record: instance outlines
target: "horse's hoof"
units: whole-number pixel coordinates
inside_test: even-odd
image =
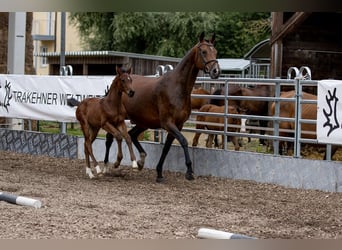
[[[140,160],[137,162],[138,166],[138,170],[141,171],[144,167],[144,163]]]
[[[159,183],[163,183],[164,182],[164,178],[162,177],[157,177],[156,182]]]
[[[187,180],[194,180],[195,179],[192,173],[186,173],[185,177],[186,177]]]

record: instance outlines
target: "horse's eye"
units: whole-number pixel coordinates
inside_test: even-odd
[[[207,50],[206,52],[205,50],[201,52],[204,57],[207,53]]]

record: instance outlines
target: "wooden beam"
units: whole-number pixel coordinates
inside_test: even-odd
[[[309,16],[311,15],[311,12],[296,12],[286,23],[279,26],[279,22],[278,24],[279,19],[278,18],[275,20],[273,21],[278,23],[277,25],[273,25],[273,27],[277,27],[277,30],[275,30],[271,37],[270,42],[271,45],[276,41],[283,38],[285,36],[291,32],[299,25]]]

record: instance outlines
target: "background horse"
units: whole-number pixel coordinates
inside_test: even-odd
[[[122,103],[122,93],[126,93],[129,98],[132,98],[134,94],[134,90],[132,88],[132,79],[130,75],[131,69],[126,72],[117,67],[116,69],[117,74],[112,83],[107,95],[103,98],[87,98],[79,103],[75,103],[75,99],[72,104],[69,100],[69,106],[78,104],[76,111],[76,118],[80,123],[84,138],[84,150],[86,162],[86,174],[91,178],[95,177],[92,173],[89,158],[90,155],[97,173],[98,174],[102,172],[93,154],[92,148],[92,144],[101,128],[105,130],[117,139],[118,148],[117,159],[114,166],[118,167],[123,157],[121,145],[123,136],[126,141],[129,149],[133,169],[138,167],[135,156],[133,151],[131,138],[128,134],[125,122],[126,113]]]
[[[164,161],[170,149],[172,142],[176,137],[183,149],[185,157],[185,163],[187,167],[186,175],[186,179],[190,180],[194,179],[193,175],[192,162],[189,155],[187,139],[180,132],[191,113],[191,92],[200,69],[214,78],[218,78],[220,74],[219,64],[216,59],[217,52],[213,45],[215,38],[214,34],[210,40],[204,40],[204,32],[199,36],[199,42],[191,49],[178,64],[173,71],[170,71],[158,78],[154,78],[136,75],[132,75],[135,92],[134,97],[130,98],[123,96],[123,102],[129,118],[135,126],[129,131],[132,141],[138,150],[141,158],[138,162],[139,167],[143,167],[146,153],[137,138],[139,134],[148,129],[155,129],[162,128],[166,130],[168,134],[158,163],[156,167],[157,175],[157,182],[163,182],[162,170]],[[105,162],[108,162],[108,155],[113,136],[109,135],[106,138],[106,149]]]
[[[301,104],[301,119],[317,120],[317,105],[315,104],[303,103],[305,104]],[[280,110],[279,117],[284,117],[295,118],[295,102],[280,101]],[[294,131],[295,127],[295,123],[287,121],[280,121],[279,124],[279,136],[288,137],[294,137],[294,132],[290,132],[291,130]],[[301,123],[301,138],[312,139],[316,139],[316,124]],[[287,149],[293,150],[293,142],[289,142],[279,141],[279,152],[281,153],[283,152],[282,148],[286,148],[285,142],[287,145]],[[302,92],[302,99],[307,100],[317,100],[317,96],[315,95],[304,92]],[[282,92],[280,96],[282,98],[294,98],[295,94],[295,91],[288,91],[286,92]],[[333,156],[337,150],[339,146],[333,145],[331,151],[331,156]],[[273,117],[275,113],[275,103],[272,103],[270,112]],[[323,158],[326,159],[326,152]],[[321,147],[323,145],[316,145]]]
[[[209,98],[199,98],[191,97],[191,109],[199,109],[204,105],[209,103]],[[209,91],[206,90],[200,87],[201,88],[193,89],[191,93],[191,94],[208,95],[210,95]]]
[[[268,116],[268,101],[252,100],[233,100],[228,98],[228,105],[231,105],[239,107],[239,110],[243,111],[244,114],[249,115]],[[254,97],[252,96],[261,97],[271,97],[271,89],[269,85],[255,85],[255,87],[241,87],[237,84],[233,84],[228,86],[228,96],[239,96]],[[224,105],[224,100],[221,100],[213,98],[210,102],[210,104],[214,104],[219,106]],[[225,89],[219,89],[214,92],[214,95],[225,95]],[[267,127],[268,121],[263,120],[259,120],[259,127]],[[265,144],[265,139],[260,139],[260,144]],[[263,135],[265,134],[265,130],[260,130],[260,134]]]
[[[213,116],[205,115],[198,115],[196,119],[197,122],[201,122],[201,124],[196,124],[196,129],[202,129],[215,130],[224,131],[224,117]],[[224,113],[225,106],[218,106],[210,104],[206,104],[201,107],[199,111],[202,112]],[[238,142],[238,138],[234,136],[228,136],[227,138],[233,143],[236,151],[238,151],[240,147]],[[227,125],[230,124],[241,125],[241,119],[230,117],[228,117]],[[206,145],[206,147],[211,148],[213,143],[214,134],[209,134]],[[228,109],[228,114],[240,114],[235,106],[230,106],[229,104]],[[200,132],[195,133],[192,146],[197,146],[199,138],[201,134]],[[240,128],[229,127],[226,129],[230,132],[237,132]],[[224,148],[224,135],[222,135],[222,143],[220,148]],[[202,124],[207,123],[209,124]]]

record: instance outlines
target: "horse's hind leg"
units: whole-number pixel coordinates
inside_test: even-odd
[[[201,134],[202,133],[195,133],[195,137],[194,135],[193,140],[192,146],[194,147],[198,145],[199,138]]]
[[[91,158],[93,162],[93,164],[97,174],[100,174],[102,171],[93,153],[92,146],[92,144],[96,138],[97,135],[99,130],[98,128],[90,128],[89,126],[89,137],[86,141],[85,139],[85,146],[87,151]],[[88,174],[91,179],[92,177]]]
[[[92,172],[91,169],[90,165],[89,152],[88,152],[86,140],[88,139],[84,138],[85,140],[84,145],[84,149],[86,164],[86,175],[88,175],[90,179],[94,178],[95,177]]]
[[[89,177],[91,179],[95,177],[92,172],[90,165],[90,161],[89,156],[90,156],[93,162],[97,173],[100,173],[101,171],[101,170],[93,154],[92,147],[92,139],[87,136],[83,139],[85,140],[84,144],[84,148],[86,163],[86,173]]]
[[[192,165],[192,161],[191,161],[188,149],[188,144],[187,140],[177,127],[173,124],[168,124],[168,134],[165,145],[164,146],[161,157],[157,165],[157,172],[158,176],[157,178],[157,182],[162,181],[163,177],[162,176],[162,167],[166,156],[170,149],[172,143],[175,138],[176,138],[182,147],[184,152],[185,158],[185,163],[187,167],[187,171],[185,176],[187,180],[194,180]]]
[[[138,160],[137,165],[138,163],[138,168],[139,170],[143,169],[145,161],[145,159],[147,155],[145,151],[138,140],[138,136],[143,132],[147,130],[136,126],[132,128],[128,133],[130,136],[132,142],[135,146],[139,152],[140,156],[140,160]]]
[[[214,135],[212,134],[208,134],[206,145],[207,148],[212,148],[213,141],[214,139]]]
[[[235,151],[239,151],[240,146],[238,138],[234,136],[233,136],[231,137],[230,138],[230,139],[234,146]]]

